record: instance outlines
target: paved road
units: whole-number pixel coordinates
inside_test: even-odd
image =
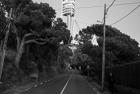
[[[79,72],[75,70],[72,70],[52,80],[47,82],[42,82],[44,83],[37,86],[38,87],[33,87],[33,88],[28,90],[21,93],[19,94],[100,94],[98,93],[91,87],[90,86],[86,81],[79,73]]]

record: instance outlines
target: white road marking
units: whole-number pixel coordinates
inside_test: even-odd
[[[95,82],[92,82],[96,87],[101,88],[93,83]]]
[[[36,87],[37,87],[37,85],[33,86]]]
[[[31,89],[29,88],[25,89],[27,90]]]
[[[63,88],[60,94],[63,94],[64,91],[71,78],[73,74],[73,72],[70,77]]]
[[[44,83],[39,83],[42,84]]]
[[[87,85],[88,83],[91,88],[93,86],[91,85],[90,84],[83,76],[81,76],[87,83]],[[95,88],[92,89],[98,93],[96,94],[101,94],[95,90]],[[92,83],[94,84],[93,81]]]

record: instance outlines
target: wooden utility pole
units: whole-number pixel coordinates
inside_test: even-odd
[[[105,37],[106,33],[105,35],[106,31],[105,33],[106,27],[105,29],[106,19],[106,3],[104,6],[104,16],[103,29],[103,47],[102,60],[102,85],[101,89],[103,90],[104,89],[104,85],[105,71]]]
[[[1,80],[3,68],[5,56],[6,52],[6,48],[9,34],[11,23],[12,9],[12,7],[9,15],[9,17],[8,28],[5,35],[4,43],[2,49],[2,54],[0,62],[0,80]]]

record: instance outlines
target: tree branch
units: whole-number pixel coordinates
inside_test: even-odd
[[[44,44],[47,42],[47,39],[38,38],[36,39],[32,39],[25,42],[25,43],[29,43],[34,42],[38,44]],[[37,42],[37,40],[42,41],[42,43],[41,42]]]
[[[25,35],[24,34],[23,40],[25,40],[25,38],[33,35],[40,36],[39,34],[35,33],[29,33]]]
[[[31,29],[29,30],[33,33],[36,33]]]
[[[39,44],[45,44],[47,42],[45,41],[44,40],[44,39],[39,39],[44,41],[45,42],[37,42],[37,40],[40,40],[38,39],[31,39],[33,40],[29,40],[25,42],[27,44],[33,42]]]

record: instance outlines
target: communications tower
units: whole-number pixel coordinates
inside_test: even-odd
[[[68,17],[67,18],[67,26],[70,31],[71,34],[74,38],[73,33],[73,26],[74,22],[73,19],[74,21],[75,11],[75,0],[62,0],[61,14],[61,18],[64,16]]]

